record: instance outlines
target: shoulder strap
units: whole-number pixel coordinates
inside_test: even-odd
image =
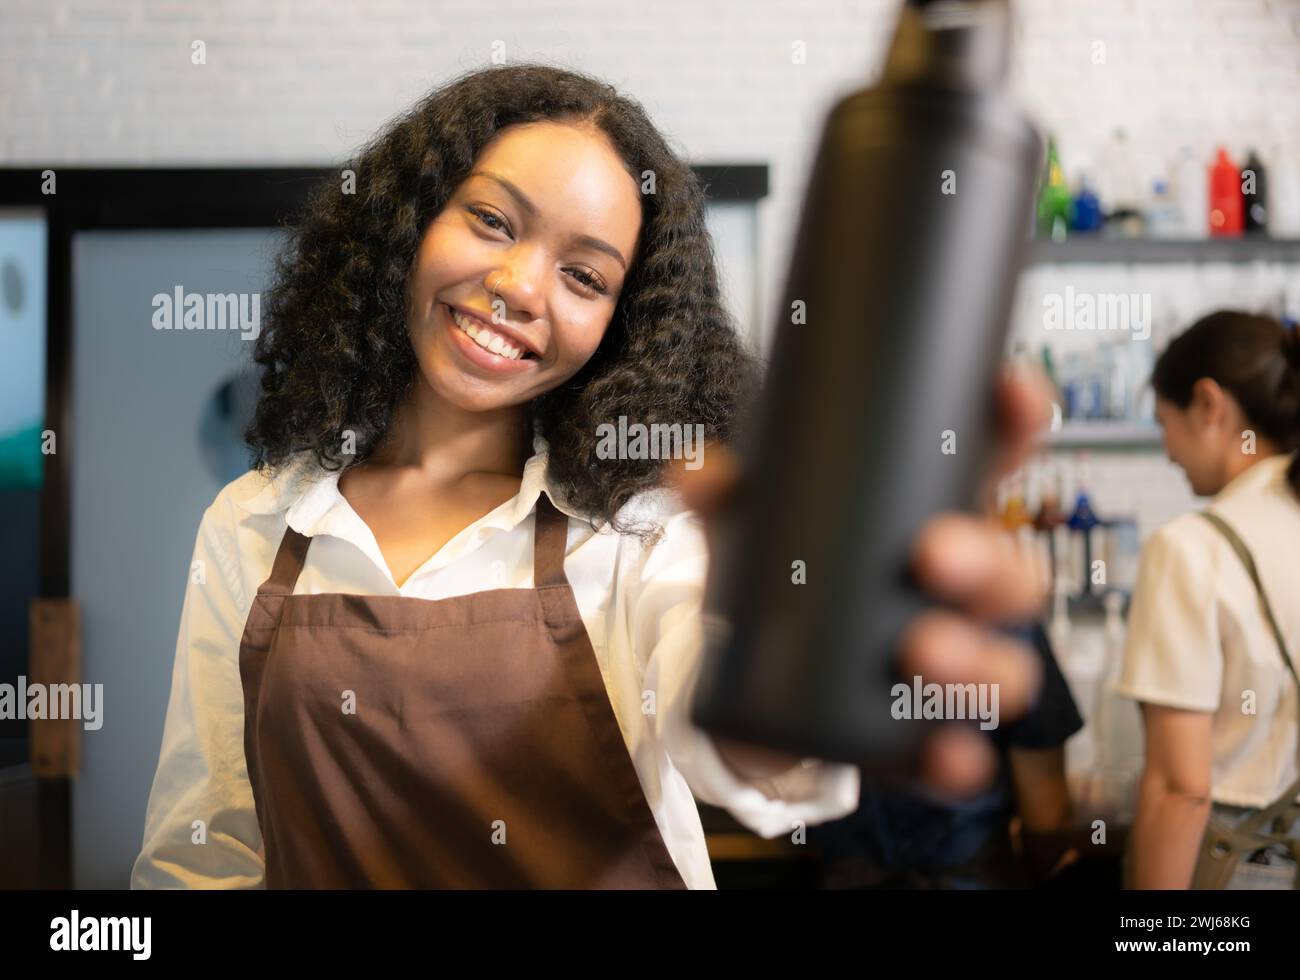
[[[1212,524],[1223,535],[1242,562],[1254,585],[1286,668],[1296,682],[1298,695],[1300,697],[1300,677],[1286,651],[1286,645],[1266,594],[1252,555],[1242,539],[1221,517],[1208,511],[1199,511],[1200,515]],[[1251,830],[1274,816],[1291,803],[1300,791],[1300,779],[1297,779],[1278,799],[1247,821]]]
[[[1285,665],[1300,689],[1300,677],[1286,651],[1286,645],[1261,581],[1253,557],[1245,544],[1236,532],[1219,516],[1208,511],[1199,511],[1200,515],[1216,527],[1226,539],[1243,564],[1254,585],[1264,610],[1265,615],[1276,641],[1281,656]]]

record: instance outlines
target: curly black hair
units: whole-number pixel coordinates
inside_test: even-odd
[[[645,424],[703,424],[705,439],[732,442],[757,389],[762,361],[742,340],[720,297],[713,243],[706,226],[704,193],[693,170],[671,150],[639,104],[591,75],[539,64],[526,63],[472,70],[437,88],[368,142],[346,167],[355,173],[357,193],[343,193],[340,178],[329,178],[313,189],[276,261],[272,284],[264,298],[264,323],[252,356],[263,369],[254,417],[244,433],[258,471],[276,471],[294,454],[308,450],[329,471],[361,463],[373,453],[419,369],[406,327],[406,285],[424,232],[471,170],[479,150],[507,125],[544,120],[591,124],[605,133],[640,187],[646,170],[654,173],[654,193],[643,193],[640,243],[605,335],[590,361],[567,382],[530,402],[533,424],[549,444],[549,479],[571,506],[621,532],[648,533],[615,518],[621,507],[639,492],[663,485],[663,460],[597,458],[598,426],[622,417]],[[355,453],[343,454],[346,431],[351,430]]]

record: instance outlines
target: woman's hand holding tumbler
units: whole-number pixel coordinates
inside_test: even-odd
[[[923,677],[927,683],[997,685],[1003,719],[1012,719],[1024,713],[1037,697],[1042,671],[1032,651],[989,626],[1032,617],[1040,610],[1047,586],[1035,562],[990,517],[943,512],[924,525],[914,542],[912,571],[927,593],[959,610],[932,609],[916,617],[904,632],[898,655],[900,675]],[[998,463],[986,482],[984,496],[991,499],[998,480],[1024,463],[1035,436],[1050,420],[1049,385],[1038,370],[1022,368],[1005,372],[998,382],[1000,417]],[[939,725],[923,749],[918,777],[932,789],[955,796],[968,796],[986,787],[995,774],[996,757],[987,739],[966,725]],[[686,506],[702,516],[711,554],[718,548],[717,518],[729,507],[738,485],[739,468],[735,458],[722,444],[709,444],[704,453],[704,465],[692,471],[675,465],[671,477]],[[781,773],[800,763],[800,756],[715,737],[720,754],[737,773],[746,778],[763,778]]]

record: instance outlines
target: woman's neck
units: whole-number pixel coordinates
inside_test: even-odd
[[[1232,482],[1235,478],[1261,461],[1279,455],[1281,449],[1269,440],[1261,438],[1257,444],[1255,453],[1247,453],[1238,450],[1226,453],[1223,460],[1223,475],[1222,482],[1224,486]]]
[[[372,458],[379,465],[418,471],[431,482],[444,485],[452,484],[469,475],[485,473],[518,476],[531,450],[531,418],[526,405],[486,411],[470,411],[447,402],[424,384],[417,382],[395,410],[392,423]]]

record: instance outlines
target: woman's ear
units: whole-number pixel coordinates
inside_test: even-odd
[[[1191,401],[1188,407],[1188,418],[1198,427],[1224,427],[1230,424],[1230,415],[1233,405],[1229,394],[1213,378],[1203,377],[1194,382]]]

